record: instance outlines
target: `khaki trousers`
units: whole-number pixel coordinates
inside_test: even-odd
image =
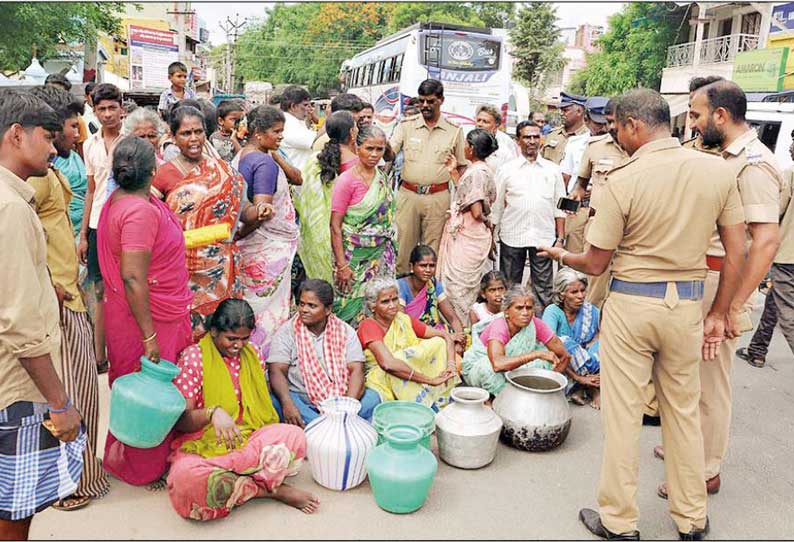
[[[420,243],[429,245],[438,253],[442,234],[447,218],[447,212],[450,207],[450,191],[446,190],[432,194],[425,194],[421,195],[401,187],[398,191],[396,202],[396,214],[398,249],[397,262],[397,274],[404,274],[410,272],[409,258],[411,252],[416,245]]]
[[[705,479],[710,479],[720,473],[720,466],[728,447],[732,400],[731,377],[733,358],[737,340],[724,340],[719,349],[717,358],[700,364],[701,393],[699,402],[701,427],[704,445]],[[716,296],[719,280],[719,273],[709,270],[705,282],[702,313],[705,318]]]
[[[565,247],[569,252],[576,253],[583,252],[585,245],[585,228],[588,223],[589,213],[589,207],[581,207],[575,215],[568,215],[565,219],[565,235],[566,243]]]
[[[611,260],[605,272],[597,276],[588,276],[588,285],[586,295],[586,301],[597,307],[601,310],[607,297],[611,275]],[[658,416],[658,405],[655,394],[653,383],[649,382],[645,392],[646,398],[643,413],[649,416]],[[592,218],[585,223],[584,234],[586,234],[592,222]],[[590,245],[585,240],[583,250],[587,251]]]
[[[704,473],[698,402],[700,383],[701,346],[703,329],[700,301],[678,300],[675,288],[671,283],[666,300],[610,292],[604,307],[601,336],[601,379],[604,450],[598,492],[599,512],[604,526],[615,534],[636,531],[639,515],[636,499],[639,464],[639,438],[642,427],[643,408],[647,400],[646,388],[653,379],[661,417],[662,438],[665,451],[665,476],[668,487],[670,513],[680,532],[686,533],[705,526],[707,501]]]

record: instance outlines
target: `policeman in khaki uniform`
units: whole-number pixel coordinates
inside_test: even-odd
[[[779,246],[779,217],[784,183],[782,173],[772,152],[758,139],[756,131],[745,123],[746,99],[744,92],[735,83],[725,80],[718,80],[693,90],[690,99],[690,119],[701,142],[698,146],[703,149],[718,149],[734,176],[743,206],[751,241],[741,284],[734,295],[731,308],[736,320],[741,320],[740,331],[752,331],[751,308],[746,303],[768,271]],[[736,341],[729,340],[722,343],[716,362],[701,365],[701,385],[700,410],[705,460],[705,473],[708,493],[718,493],[721,484],[720,467],[728,446],[732,398],[730,378]],[[724,268],[725,251],[715,231],[707,255],[708,272],[705,284],[704,314],[715,295],[719,279],[719,271]],[[667,488],[663,483],[658,490],[660,497],[667,498]],[[655,454],[664,458],[664,450],[656,450]]]
[[[398,240],[397,273],[409,272],[409,255],[414,246],[420,243],[430,245],[437,253],[450,204],[449,182],[451,178],[445,166],[446,157],[450,153],[454,154],[462,170],[468,165],[464,152],[465,144],[462,129],[441,115],[441,106],[444,100],[443,85],[437,80],[427,79],[418,88],[420,115],[405,120],[398,125],[389,142],[395,155],[403,149],[404,161],[396,204],[396,216]]]
[[[726,331],[735,327],[728,317],[731,297],[739,281],[743,261],[744,217],[732,169],[721,159],[681,148],[677,139],[671,137],[669,107],[659,93],[648,89],[637,89],[619,98],[616,107],[618,141],[631,158],[608,173],[595,218],[587,233],[588,251],[577,255],[558,248],[546,248],[546,253],[562,264],[594,276],[604,272],[613,256],[610,290],[602,313],[602,356],[601,377],[604,450],[598,493],[599,510],[581,509],[579,518],[592,533],[603,538],[639,539],[637,528],[639,512],[636,502],[639,446],[645,385],[653,379],[661,413],[662,432],[667,452],[665,467],[670,496],[669,509],[682,539],[702,540],[708,531],[707,504],[698,404],[700,364],[713,359]],[[701,307],[706,269],[706,252],[716,223],[727,252],[718,294],[704,323]]]
[[[598,196],[603,188],[607,173],[628,159],[628,155],[616,142],[612,133],[608,130],[609,126],[614,126],[614,102],[600,97],[588,98],[588,116],[592,122],[603,126],[604,132],[591,137],[584,151],[580,164],[576,186],[571,193],[570,198],[579,201],[589,201],[589,208],[583,207],[577,214],[584,212],[590,218],[586,220],[584,234],[587,230],[587,223],[591,222],[597,207]],[[588,284],[587,301],[596,306],[600,309],[606,294],[609,275],[609,271],[599,276],[589,278]],[[577,250],[568,243],[565,248],[572,252]]]
[[[590,132],[584,121],[584,107],[587,97],[561,92],[560,97],[560,103],[559,107],[563,122],[562,126],[552,129],[544,138],[544,143],[540,151],[542,157],[558,165],[563,161],[568,140],[574,136],[586,135]]]
[[[616,141],[616,136],[614,120],[614,100],[610,100],[603,108],[603,115],[608,127],[608,133],[592,138],[585,150],[580,167],[577,186],[570,197],[579,200],[585,200],[589,191],[589,214],[588,229],[596,212],[598,205],[598,200],[605,186],[607,173],[628,160],[628,155]],[[587,294],[587,301],[601,309],[606,296],[609,279],[609,270],[601,275],[590,277]]]

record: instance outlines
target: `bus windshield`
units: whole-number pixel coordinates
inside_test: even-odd
[[[420,61],[423,65],[447,70],[470,71],[495,71],[499,69],[500,63],[500,42],[492,38],[474,35],[469,35],[457,33],[438,33],[428,32],[422,36],[422,47],[420,51]]]

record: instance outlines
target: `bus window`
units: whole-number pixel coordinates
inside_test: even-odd
[[[394,66],[395,60],[395,56],[385,60],[384,63],[384,67],[383,82],[388,83],[392,82],[392,77]]]
[[[401,73],[404,57],[404,53],[402,53],[396,57],[395,65],[392,78],[394,82],[399,82],[401,77]]]
[[[390,59],[385,59],[380,62],[379,79],[379,83],[384,83],[388,82],[387,79],[387,72]]]
[[[439,36],[427,35],[424,38],[424,45],[423,64],[428,66],[433,65],[438,65],[441,57],[440,45],[441,39]]]
[[[781,122],[761,121],[750,121],[749,124],[757,131],[759,139],[774,153],[781,127]]]
[[[384,81],[383,77],[384,73],[384,69],[385,61],[380,59],[376,65],[375,75],[374,79],[373,84],[382,84]]]

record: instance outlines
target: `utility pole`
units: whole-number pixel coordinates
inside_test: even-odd
[[[236,45],[238,38],[240,29],[246,24],[246,20],[239,21],[239,14],[236,13],[233,21],[227,16],[225,23],[219,23],[219,25],[226,34],[227,44],[225,74],[225,84],[227,92],[233,93],[235,89],[235,61]]]

